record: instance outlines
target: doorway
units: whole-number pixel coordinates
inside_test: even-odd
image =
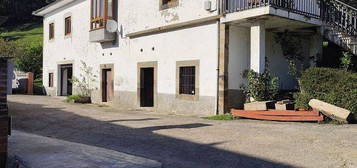
[[[60,68],[60,74],[61,78],[59,79],[61,80],[60,83],[61,84],[60,93],[61,96],[65,96],[72,95],[72,83],[73,69],[73,65],[71,64],[67,64],[65,65],[61,65]]]
[[[154,68],[152,67],[146,67],[144,68],[140,68],[140,106],[143,107],[154,107]]]
[[[114,94],[113,79],[113,74],[112,69],[102,69],[102,102],[111,102],[113,99]]]

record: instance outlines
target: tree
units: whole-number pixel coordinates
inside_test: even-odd
[[[7,42],[0,38],[0,52],[1,56],[6,57],[15,57],[16,53],[15,50],[16,52],[16,44],[15,46],[14,42]]]
[[[84,61],[81,61],[82,65],[83,66],[79,69],[81,70],[80,76],[79,78],[73,77],[72,80],[73,84],[77,87],[78,93],[80,96],[85,97],[90,97],[93,89],[92,83],[96,82],[97,80],[97,75],[94,74],[93,69],[92,67],[87,65]]]
[[[33,72],[36,78],[40,77],[42,73],[42,45],[38,44],[30,44],[27,46],[21,47],[17,46],[15,53],[14,63],[16,68],[22,71],[27,72]]]

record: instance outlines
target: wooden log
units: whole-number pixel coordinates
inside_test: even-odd
[[[242,110],[238,110],[232,109],[231,114],[232,112],[232,116],[233,115],[241,113],[247,113],[263,115],[270,116],[319,116],[319,112],[315,111],[300,111],[280,110],[262,111],[254,111]]]
[[[339,121],[347,123],[348,122],[347,119],[351,112],[349,110],[342,108],[336,106],[322,101],[316,99],[312,99],[311,101],[310,99],[309,105],[315,110],[319,111],[328,117]]]
[[[238,112],[233,115],[236,116],[245,118],[256,119],[264,120],[279,121],[321,121],[323,120],[323,116],[273,116],[263,115],[247,112]]]

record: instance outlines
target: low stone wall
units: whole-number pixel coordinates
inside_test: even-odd
[[[0,58],[0,167],[4,167],[6,166],[7,154],[7,145],[9,129],[9,121],[7,103],[7,60],[3,59]]]

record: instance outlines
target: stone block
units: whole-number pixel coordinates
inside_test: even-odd
[[[347,122],[347,120],[351,112],[349,110],[342,108],[336,106],[322,101],[315,99],[311,99],[313,100],[310,100],[309,104],[314,110],[322,112],[326,116],[336,120],[338,120],[342,122]]]
[[[273,109],[274,107],[274,102],[272,101],[263,101],[259,102],[255,102],[249,103],[244,104],[244,110],[260,110],[264,111],[269,109]]]
[[[275,105],[275,109],[278,110],[296,110],[294,108],[294,104],[292,103],[285,104],[277,103]]]

